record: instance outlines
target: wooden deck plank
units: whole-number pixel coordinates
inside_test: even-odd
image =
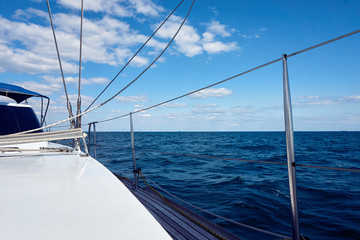
[[[151,195],[150,197],[149,194],[145,195],[147,198],[156,209],[157,212],[160,212],[166,215],[174,222],[188,232],[190,232],[195,238],[193,239],[218,239],[215,237],[199,226],[195,224],[190,220],[185,217],[172,208],[166,205],[166,203],[157,199],[151,199]],[[135,191],[134,193],[135,195],[140,194],[145,194],[143,193],[138,193],[142,191]]]
[[[138,188],[136,191],[130,189],[135,196],[143,203],[154,216],[156,219],[157,215],[158,215],[170,225],[178,232],[186,237],[186,239],[217,239],[203,229],[198,226],[171,208],[161,199],[157,198],[153,198],[149,192],[143,190],[145,189]],[[196,231],[194,227],[198,229]],[[129,187],[130,185],[126,185]]]
[[[230,233],[221,227],[188,209],[177,203],[169,199],[166,200],[168,201],[183,212],[200,222],[212,231],[226,239],[240,239],[240,238]],[[191,225],[195,228],[200,229],[201,232],[210,239],[217,239],[216,237],[196,224],[186,218],[180,214],[179,214],[174,210],[167,205],[157,194],[148,188],[143,188],[142,191],[145,191],[149,196],[160,200],[160,204],[164,205],[164,208],[172,209],[169,211],[175,211],[175,212],[180,219],[186,219],[186,221],[189,221]]]
[[[133,188],[133,183],[129,179],[116,175],[134,195],[149,211],[165,229],[173,239],[206,240],[211,240],[218,239],[212,234],[192,221],[185,217],[166,203],[158,194],[147,188],[139,188],[135,190]],[[236,236],[228,232],[221,227],[213,223],[171,200],[166,198],[169,202],[181,211],[195,219],[215,233],[227,239],[241,239]]]
[[[160,211],[159,210],[158,206],[153,206],[150,202],[149,204],[146,200],[139,196],[136,196],[140,198],[138,198],[156,219],[159,221],[172,237],[177,237],[174,239],[187,239],[191,240],[200,239],[202,239],[198,237],[194,237],[194,236],[191,231],[185,230],[184,232],[184,228],[175,221],[173,219],[169,218],[169,216]],[[161,223],[164,223],[170,227],[165,226]]]

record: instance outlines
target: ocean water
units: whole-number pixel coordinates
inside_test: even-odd
[[[168,152],[216,157],[270,161],[286,163],[285,132],[135,132],[135,141],[137,165],[145,175],[168,191],[188,202],[229,219],[287,236],[291,236],[291,219],[287,167],[283,165],[275,165],[263,163],[254,163],[164,154],[158,152]],[[299,167],[297,167],[297,181],[300,233],[312,239],[360,239],[360,173]],[[295,159],[298,164],[360,169],[360,132],[295,132]],[[97,132],[97,159],[113,172],[133,179],[130,132]],[[202,213],[200,214],[244,239],[277,239],[277,238],[252,231]],[[140,178],[139,185],[144,185]]]

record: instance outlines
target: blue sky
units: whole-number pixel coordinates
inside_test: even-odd
[[[83,117],[83,123],[108,119],[150,106],[219,81],[280,57],[284,53],[289,54],[360,28],[360,0],[327,0],[307,1],[256,0],[250,1],[228,0],[224,1],[208,0],[197,0],[186,23],[173,43],[161,58],[136,82],[111,102]],[[196,94],[154,109],[134,115],[134,130],[146,131],[283,131],[282,80],[282,64],[279,62]],[[294,130],[360,130],[360,34],[358,34],[289,59],[289,74],[293,106]],[[84,0],[85,15],[83,36],[82,95],[83,111],[113,77],[118,73],[125,63],[176,5],[179,1],[151,0]],[[0,0],[0,78],[2,82],[16,84],[49,96],[52,100],[47,122],[52,124],[68,116],[45,0],[25,1],[6,1]],[[50,2],[66,79],[73,108],[76,113],[79,48],[80,0],[58,0]],[[186,0],[157,34],[95,104],[99,104],[109,98],[137,76],[161,51],[173,35],[192,2]],[[125,131],[129,130],[129,117],[96,125],[98,130]],[[40,102],[33,100],[29,103],[35,106]]]

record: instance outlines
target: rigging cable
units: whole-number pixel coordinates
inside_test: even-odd
[[[69,100],[68,94],[67,91],[66,84],[63,71],[60,55],[57,42],[56,37],[54,26],[52,19],[52,16],[50,7],[49,0],[46,0],[49,16],[50,21],[53,35],[55,45],[58,59],[60,70],[62,78],[63,84],[64,89],[67,103],[67,107],[69,115],[69,117],[70,118],[66,119],[70,121],[70,125],[75,128],[75,122],[73,116],[71,104]]]
[[[57,125],[76,118],[86,114],[106,104],[112,100],[131,85],[141,77],[165,52],[174,40],[185,23],[192,9],[195,2],[195,0],[193,0],[193,1],[187,13],[187,14],[178,28],[176,32],[171,39],[167,45],[163,50],[146,68],[132,81],[117,93],[102,103],[75,116],[71,116],[67,119],[65,119],[56,123],[52,124],[39,128],[29,130],[21,132],[14,134],[20,134],[32,132],[40,130]]]
[[[266,63],[251,69],[236,75],[230,77],[215,83],[196,90],[187,93],[160,103],[132,112],[133,113],[137,113],[145,111],[165,104],[185,97],[201,91],[210,88],[228,81],[246,74],[259,69],[277,62],[281,61],[283,59],[282,57]],[[330,43],[350,36],[356,34],[360,32],[360,29],[349,33],[329,40],[321,43],[287,55],[288,58],[308,51],[319,47]],[[128,113],[117,117],[115,117],[100,121],[97,121],[100,123],[109,121],[125,117],[130,115],[130,113]]]
[[[177,9],[183,2],[185,0],[182,0],[177,6],[167,17],[158,27],[148,39],[143,44],[138,50],[128,61],[123,67],[111,81],[102,91],[93,101],[87,108],[85,111],[89,109],[97,100],[107,89],[122,72],[130,63],[145,46],[152,38],[158,31],[167,21],[173,14]]]
[[[188,154],[180,153],[176,153],[168,152],[153,150],[138,148],[136,148],[137,151],[141,151],[152,152],[169,155],[173,155],[189,157],[204,158],[210,159],[227,160],[244,162],[259,163],[263,163],[277,165],[287,165],[287,163],[263,160],[257,160],[241,159],[235,158],[219,157],[200,155]],[[313,168],[342,171],[351,172],[355,172],[360,173],[360,169],[345,168],[335,167],[318,166],[314,165],[307,165],[295,163],[297,164],[294,164],[298,167]],[[118,147],[117,149],[122,149]],[[125,148],[123,149],[127,149],[129,148]]]
[[[134,112],[132,113],[136,113],[144,111],[173,101],[195,93],[200,91],[222,83],[238,77],[250,72],[272,64],[282,60],[282,57],[246,71],[215,83],[199,89],[180,96],[160,103]],[[101,104],[86,111],[78,115],[63,120],[56,123],[39,128],[26,131],[17,133],[16,134],[28,133],[44,129],[50,127],[55,126],[83,115],[88,113],[104,105],[110,101],[117,96],[120,92],[114,96]],[[302,50],[293,53],[286,56],[290,57],[294,56],[298,54],[303,53],[308,51],[333,42],[353,35],[359,33],[360,33],[360,29],[349,33],[324,42]],[[108,119],[102,121],[98,121],[98,123],[109,121],[124,117],[130,115],[130,113],[124,115]],[[147,69],[152,66],[154,62],[152,62]],[[160,57],[159,56],[155,61]],[[122,91],[125,89],[121,90]]]
[[[170,155],[199,158],[212,159],[231,161],[247,162],[252,163],[261,163],[286,166],[287,164],[288,163],[272,161],[264,160],[259,160],[241,159],[237,158],[219,157],[212,156],[200,155],[181,153],[166,152],[162,151],[148,149],[140,148],[136,148],[136,151],[140,151],[157,153],[166,155]],[[308,165],[295,163],[296,167],[313,168],[331,170],[360,173],[360,169],[354,168],[353,168],[332,167],[313,165]],[[130,148],[128,147],[111,147],[101,146],[103,150],[104,149],[116,149],[127,150]],[[94,122],[97,123],[99,122]],[[88,123],[91,124],[93,123]],[[101,145],[96,145],[99,146]]]

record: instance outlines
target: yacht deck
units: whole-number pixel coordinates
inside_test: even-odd
[[[163,227],[173,239],[187,239],[191,240],[202,239],[241,239],[230,233],[221,227],[213,223],[201,216],[195,213],[171,200],[166,198],[167,201],[181,211],[205,227],[201,227],[193,221],[190,220],[174,209],[157,194],[150,189],[139,187],[135,190],[134,185],[128,178],[123,177],[116,175],[133,194],[148,210]]]

